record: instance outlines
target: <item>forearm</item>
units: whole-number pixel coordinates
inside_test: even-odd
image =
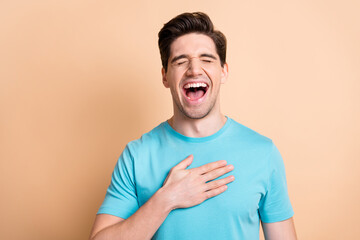
[[[169,203],[168,199],[164,190],[161,187],[153,196],[130,217],[118,223],[108,227],[98,232],[91,240],[120,240],[127,239],[138,240],[136,239],[142,240],[151,239],[152,237],[171,211],[172,207]]]
[[[289,218],[289,219],[283,221],[271,223],[266,223],[262,222],[263,229],[265,238],[267,240],[295,240],[297,239],[296,234],[293,218]]]

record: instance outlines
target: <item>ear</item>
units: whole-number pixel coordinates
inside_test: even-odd
[[[226,63],[225,62],[223,68],[222,66],[221,80],[221,84],[223,84],[227,81],[228,75],[228,64]]]
[[[169,84],[166,77],[166,73],[164,68],[162,68],[161,71],[162,75],[162,79],[163,85],[167,88],[169,88]]]

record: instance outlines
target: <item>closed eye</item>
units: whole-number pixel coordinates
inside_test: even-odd
[[[201,61],[206,63],[210,63],[214,61],[211,59],[202,59]]]
[[[183,60],[180,60],[176,62],[174,63],[179,66],[185,64],[189,62],[190,61],[186,60],[182,59]]]

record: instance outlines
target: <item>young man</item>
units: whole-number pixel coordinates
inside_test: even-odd
[[[159,45],[163,68],[162,69],[163,85],[171,90],[174,113],[172,117],[138,139],[129,143],[118,160],[104,201],[98,212],[90,238],[95,240],[106,239],[180,239],[220,239],[259,239],[259,225],[261,220],[266,239],[287,240],[296,238],[292,217],[293,212],[288,196],[283,161],[277,149],[271,140],[253,131],[225,116],[220,112],[219,94],[220,86],[227,80],[228,68],[226,61],[226,39],[222,33],[213,29],[213,25],[206,13],[183,13],[165,24],[159,33]]]

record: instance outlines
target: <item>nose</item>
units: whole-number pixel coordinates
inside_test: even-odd
[[[201,60],[195,57],[189,60],[189,63],[187,71],[187,75],[191,76],[195,76],[203,74],[202,73],[202,67],[200,61]]]

